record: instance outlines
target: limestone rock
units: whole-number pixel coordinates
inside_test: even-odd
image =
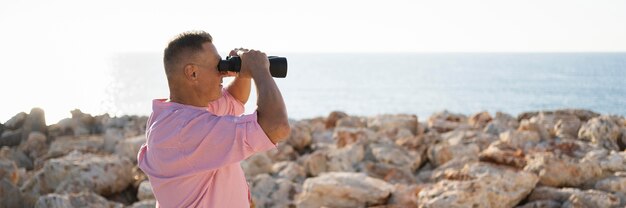
[[[423,159],[420,155],[412,155],[407,151],[393,143],[373,143],[369,145],[369,147],[374,157],[377,161],[388,164],[401,167],[406,167],[412,171],[414,171],[422,165]]]
[[[391,165],[384,163],[374,163],[368,161],[364,163],[364,171],[368,176],[380,179],[385,181],[391,184],[413,184],[417,182],[416,178],[412,174],[411,170],[407,167],[400,167]]]
[[[395,184],[395,186],[387,205],[392,207],[413,208],[417,208],[417,197],[422,188],[427,186],[423,184],[417,185]]]
[[[327,171],[328,167],[327,163],[328,159],[327,159],[325,151],[316,151],[311,154],[307,155],[303,158],[304,162],[304,167],[305,171],[308,176],[312,176],[314,177],[319,175],[322,173]]]
[[[473,115],[469,118],[469,125],[473,127],[474,128],[482,129],[486,127],[487,124],[493,120],[493,119],[490,114],[486,111],[482,111],[484,112],[477,113]]]
[[[4,146],[8,146],[10,147],[19,145],[21,143],[22,139],[21,140],[22,134],[22,129],[19,129],[15,130],[4,130],[0,136],[0,147]]]
[[[340,111],[334,111],[330,113],[325,122],[325,127],[328,128],[334,128],[336,125],[337,127],[337,121],[343,118],[348,117],[348,114],[345,113]]]
[[[329,130],[326,130],[322,131],[318,131],[312,132],[311,138],[312,138],[311,144],[311,148],[313,149],[317,149],[324,146],[330,145],[334,145],[335,141],[333,139],[333,131]]]
[[[338,149],[346,146],[352,144],[359,142],[367,143],[371,142],[375,140],[375,133],[371,130],[363,128],[352,128],[336,127],[333,136],[333,138],[336,142]]]
[[[528,156],[527,159],[528,164],[524,169],[527,171],[536,173],[540,179],[539,184],[546,186],[559,187],[567,186],[574,187],[582,185],[603,175],[603,172],[598,161],[572,158],[566,155],[562,155],[558,156],[551,152],[546,152],[544,153],[534,153]]]
[[[4,158],[0,158],[0,180],[4,178],[6,179],[13,184],[17,184],[19,180],[19,171],[17,166],[15,162],[11,160]]]
[[[144,116],[121,116],[123,117],[103,118],[102,120],[103,124],[102,128],[106,129],[115,128],[122,129],[123,131],[124,138],[134,137],[142,134],[145,132],[147,120],[148,118]]]
[[[539,135],[540,139],[545,141],[547,140],[551,140],[553,137],[545,126],[545,124],[539,123],[541,121],[536,120],[534,116],[531,120],[522,120],[518,129],[516,130],[521,131],[526,131],[535,132]]]
[[[510,166],[521,169],[526,166],[526,162],[525,155],[522,149],[514,146],[506,142],[498,141],[493,143],[485,150],[480,153],[479,157],[480,161],[489,162],[497,164]]]
[[[23,129],[22,134],[22,140],[26,140],[31,132],[39,132],[45,134],[47,133],[47,125],[46,125],[44,112],[42,109],[38,108],[33,108],[30,112],[30,114],[29,114],[24,122],[22,129]]]
[[[607,116],[600,116],[590,120],[586,123],[582,125],[578,133],[579,139],[585,140],[604,148],[618,151],[619,147],[617,143],[618,138],[621,132],[620,126],[616,122],[614,118]]]
[[[375,131],[380,131],[394,129],[406,129],[410,131],[414,136],[417,132],[418,124],[418,120],[416,115],[397,114],[399,115],[381,115],[369,118],[367,122],[367,127]]]
[[[449,161],[443,165],[439,166],[434,169],[426,167],[420,169],[420,173],[418,176],[421,181],[428,182],[436,182],[442,180],[447,179],[451,173],[457,172],[462,169],[468,164],[473,164],[479,162],[478,158],[474,157],[460,157]]]
[[[132,181],[132,164],[128,159],[115,155],[105,156],[101,156],[90,154],[84,154],[78,151],[75,151],[63,157],[48,160],[40,171],[31,180],[26,182],[22,188],[26,192],[37,194],[46,194],[54,191],[58,193],[71,192],[75,193],[87,190],[103,195],[109,195],[123,191]]]
[[[483,130],[483,132],[494,135],[498,135],[508,130],[517,129],[519,125],[519,124],[518,120],[514,118],[510,115],[505,113],[499,112],[497,112],[495,117],[492,121],[487,124]]]
[[[266,154],[262,153],[258,153],[249,157],[240,163],[243,170],[247,178],[252,177],[256,175],[266,173],[270,173],[272,169],[272,161]]]
[[[348,116],[337,120],[336,125],[336,127],[357,128],[363,128],[367,127],[367,121],[365,118],[352,116]]]
[[[536,201],[533,201],[525,204],[521,206],[517,206],[516,208],[561,208],[562,204],[556,201],[552,200],[540,200]]]
[[[454,114],[447,111],[437,113],[433,114],[428,120],[428,125],[429,129],[433,129],[441,133],[453,130],[466,125],[467,121],[467,117],[461,114]]]
[[[137,198],[140,200],[146,200],[155,199],[153,192],[152,187],[149,181],[146,180],[146,181],[141,182],[138,188],[137,193]]]
[[[110,153],[114,153],[116,149],[117,143],[125,139],[124,137],[124,133],[122,129],[114,128],[110,128],[105,130],[105,132],[103,136],[104,141],[103,142],[103,147],[104,151]]]
[[[30,159],[34,160],[37,158],[43,157],[47,152],[48,151],[47,138],[43,133],[37,132],[31,132],[26,141],[19,145],[18,149],[26,154]]]
[[[28,115],[24,112],[20,112],[4,123],[5,128],[8,130],[15,130],[20,129],[23,125]]]
[[[613,207],[617,207],[620,203],[620,199],[612,194],[601,191],[595,190],[589,190],[583,191],[579,189],[571,188],[561,188],[563,189],[541,186],[534,189],[532,193],[528,197],[528,201],[533,202],[533,201],[548,200],[555,201],[563,204],[562,208],[563,207],[606,207],[608,208]]]
[[[152,208],[156,207],[156,200],[152,199],[154,200],[149,200],[139,201],[134,203],[129,207],[132,208]]]
[[[443,143],[436,144],[430,147],[427,154],[429,160],[433,165],[438,166],[443,164],[455,158],[468,157],[473,157],[477,158],[479,153],[480,149],[477,145],[473,143],[465,144],[458,144],[452,145],[445,142],[441,142]]]
[[[312,207],[320,207],[324,206],[331,207],[361,207],[381,205],[385,204],[394,188],[393,186],[381,180],[368,177],[363,174],[342,172],[325,173],[315,178],[309,178],[304,182],[303,191],[297,198],[296,205],[303,208]]]
[[[580,123],[578,118],[574,115],[561,113],[557,113],[550,111],[543,111],[527,120],[531,121],[529,122],[539,125],[541,130],[545,130],[548,134],[547,137],[544,137],[543,132],[539,132],[544,140],[556,136],[556,124],[560,121],[564,121],[567,123],[573,123],[577,122]],[[577,133],[577,128],[580,126],[574,126],[574,132]],[[571,131],[567,133],[572,133]]]
[[[96,153],[102,150],[103,144],[103,140],[101,136],[84,136],[78,137],[68,136],[64,136],[55,139],[50,145],[47,155],[47,157],[58,157],[66,154],[75,150],[80,151],[86,153]]]
[[[298,152],[290,145],[284,142],[281,142],[276,145],[276,148],[274,148],[266,152],[267,156],[273,161],[291,161],[297,159],[299,156]]]
[[[602,157],[598,158],[601,169],[607,172],[622,172],[626,171],[626,152],[622,151],[623,152],[618,152],[612,151],[604,157]]]
[[[624,195],[626,195],[626,176],[613,176],[601,180],[596,183],[594,187],[595,189],[608,192],[616,193],[620,193]]]
[[[548,115],[551,116],[555,115],[560,116],[565,116],[572,115],[578,117],[581,121],[585,122],[592,118],[599,116],[600,114],[596,113],[592,111],[581,109],[558,109],[560,110],[550,111],[544,111],[526,112],[522,113],[519,115],[517,120],[531,119],[531,118],[539,115],[540,114]]]
[[[485,163],[474,163],[472,164],[467,164],[462,170],[447,172],[447,179],[442,180],[435,184],[424,188],[418,195],[418,207],[512,207],[516,205],[531,192],[538,180],[537,175],[522,171],[517,171],[504,167],[496,166]]]
[[[539,133],[534,131],[507,131],[505,132],[500,134],[500,141],[505,142],[503,143],[508,143],[511,147],[523,149],[527,149],[534,146],[538,143],[540,142],[541,138]]]
[[[129,138],[119,141],[117,145],[116,144],[115,152],[116,154],[129,159],[134,163],[137,163],[137,156],[140,149],[143,144],[145,144],[146,140],[146,136],[145,135],[141,135],[135,137]]]
[[[28,170],[32,170],[34,166],[32,160],[23,152],[17,149],[4,146],[4,147],[0,148],[0,158],[5,158],[14,161],[17,166],[17,167],[21,167],[26,169]]]
[[[286,141],[287,143],[293,147],[298,151],[302,152],[305,149],[311,144],[312,140],[312,133],[310,127],[306,123],[302,122],[297,122],[291,125],[291,132],[289,136]]]
[[[576,138],[578,134],[578,132],[582,124],[582,123],[578,117],[572,116],[567,116],[559,118],[555,125],[554,128],[555,135],[562,138]]]
[[[327,162],[327,171],[337,171],[341,172],[344,171],[351,172],[355,171],[358,165],[362,162],[365,157],[365,148],[363,144],[354,144],[341,148],[335,149],[331,149],[327,154],[328,161]]]
[[[251,186],[251,194],[254,202],[257,207],[293,207],[296,194],[301,192],[301,186],[289,180],[280,178],[278,179],[273,178],[267,174],[260,174],[255,177],[252,181]]]
[[[71,111],[72,117],[68,118],[62,120],[57,123],[57,127],[61,131],[63,135],[84,136],[97,133],[95,128],[96,122],[95,118],[89,114],[86,114],[77,109]]]
[[[123,208],[124,206],[119,203],[109,201],[103,197],[97,194],[89,192],[80,192],[82,193],[64,194],[57,194],[53,193],[40,197],[36,204],[35,208],[78,208],[82,207],[105,208]]]
[[[284,161],[282,162],[276,163],[272,165],[272,173],[273,173],[280,178],[283,178],[297,183],[301,183],[305,179],[306,175],[305,169],[301,166],[297,164],[299,163],[288,161]]]
[[[451,145],[464,144],[468,144],[473,143],[477,145],[481,151],[482,150],[488,147],[494,141],[498,140],[498,137],[493,135],[473,130],[467,129],[457,129],[441,134],[441,141],[444,141]]]
[[[0,177],[0,207],[23,207],[24,205],[22,201],[22,196],[20,191],[18,187],[12,182],[5,178]],[[1,173],[4,170],[0,170]]]

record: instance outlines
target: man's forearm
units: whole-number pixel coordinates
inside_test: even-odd
[[[228,92],[236,99],[245,105],[247,101],[248,101],[250,93],[251,87],[251,79],[249,78],[244,78],[236,77],[232,83],[227,87]]]
[[[261,76],[254,79],[257,91],[258,98],[257,99],[257,104],[258,122],[265,131],[268,136],[273,143],[276,143],[284,139],[288,136],[290,131],[289,128],[286,108],[281,93],[272,77],[268,75],[266,76]],[[266,127],[271,127],[268,129],[264,128]]]

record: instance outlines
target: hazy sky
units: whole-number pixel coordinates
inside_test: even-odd
[[[374,1],[354,0],[347,1],[331,0],[301,1],[276,0],[270,1],[145,1],[34,1],[2,0],[0,4],[0,82],[3,87],[3,98],[0,122],[4,122],[18,111],[26,111],[35,106],[42,106],[46,109],[62,109],[65,116],[71,105],[90,111],[96,111],[99,100],[95,92],[106,91],[107,62],[112,54],[128,52],[161,52],[168,40],[182,31],[200,29],[211,33],[220,52],[225,54],[229,49],[240,46],[260,49],[272,54],[284,52],[560,52],[597,51],[626,51],[626,0],[534,0],[514,1],[492,0],[424,1],[378,0]]]
[[[256,47],[270,51],[330,52],[473,51],[626,51],[626,0],[526,0],[522,1],[478,0],[401,1],[397,0],[356,1],[323,0],[309,1],[181,1],[29,1],[5,0],[0,4],[1,52],[4,58],[16,50],[22,51],[37,47],[41,50],[65,51],[69,49],[108,51],[161,51],[165,43],[176,34],[189,29],[203,29],[212,34],[219,46],[228,48],[241,46]]]

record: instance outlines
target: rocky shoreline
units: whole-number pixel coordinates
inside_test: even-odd
[[[253,156],[242,162],[256,207],[556,207],[624,207],[626,202],[626,119],[621,116],[601,115],[588,110],[565,109],[550,111],[526,112],[516,116],[498,112],[494,115],[482,112],[467,116],[444,111],[432,115],[423,123],[414,115],[352,116],[342,112],[332,112],[326,117],[291,121],[292,131],[288,140],[279,144],[276,149]],[[137,168],[136,153],[145,141],[146,116],[111,117],[107,115],[92,116],[77,110],[72,111],[72,117],[51,125],[46,125],[43,110],[35,108],[29,113],[19,113],[0,126],[0,207],[154,207],[155,203],[147,177]]]

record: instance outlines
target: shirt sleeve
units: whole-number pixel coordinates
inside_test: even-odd
[[[239,101],[232,96],[224,87],[222,90],[222,97],[216,100],[209,103],[207,109],[210,112],[214,114],[219,116],[230,115],[236,116],[237,115],[242,115],[244,112],[244,104]]]
[[[182,129],[180,138],[181,149],[181,153],[184,157],[196,171],[211,170],[219,168],[245,159],[255,153],[268,150],[277,147],[270,140],[257,122],[257,113],[238,117],[232,116],[218,116],[207,114],[193,120]]]

